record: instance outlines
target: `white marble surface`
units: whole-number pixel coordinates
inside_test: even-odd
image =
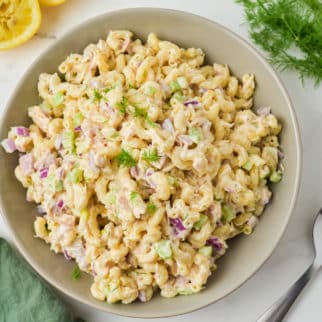
[[[183,321],[194,321],[201,316],[204,322],[210,321],[223,322],[242,322],[255,321],[257,317],[281,295],[284,291],[304,270],[308,266],[313,254],[310,237],[310,232],[313,218],[315,213],[322,204],[322,195],[320,191],[322,176],[322,146],[319,138],[322,133],[321,123],[322,119],[322,88],[315,88],[309,80],[304,88],[295,73],[289,72],[279,73],[293,101],[300,124],[304,155],[303,175],[299,199],[290,224],[284,237],[273,255],[257,274],[241,288],[221,301],[199,311],[183,316],[159,320],[160,322]],[[26,44],[9,52],[0,52],[0,111],[3,110],[17,82],[31,63],[47,47],[73,26],[93,16],[116,9],[130,7],[160,7],[178,9],[192,12],[214,20],[226,26],[247,39],[247,29],[243,22],[242,8],[230,0],[223,1],[217,0],[175,0],[151,1],[139,0],[135,1],[125,0],[67,0],[65,5],[55,8],[43,9],[43,22],[39,34]],[[322,320],[321,300],[322,294],[322,275],[321,272],[316,278],[305,290],[301,297],[289,314],[286,320],[293,322],[308,321],[313,322]],[[65,301],[81,316],[90,322],[113,321],[131,321],[128,319],[99,312],[63,296]],[[10,235],[0,217],[0,235],[10,239]]]

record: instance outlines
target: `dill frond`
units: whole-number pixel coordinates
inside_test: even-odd
[[[249,33],[254,42],[267,52],[269,61],[281,70],[289,69],[297,72],[302,80],[308,77],[313,79],[316,86],[321,83],[322,77],[322,2],[318,0],[235,0],[244,6],[245,16],[250,28]]]

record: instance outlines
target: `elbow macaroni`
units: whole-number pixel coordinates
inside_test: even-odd
[[[133,39],[131,31],[111,31],[106,40],[88,46],[82,54],[71,54],[59,67],[59,74],[40,74],[38,90],[43,103],[29,108],[28,113],[33,122],[27,135],[21,135],[14,127],[9,131],[9,137],[23,154],[15,171],[16,177],[27,189],[27,199],[40,204],[42,215],[37,217],[34,223],[35,236],[45,240],[54,252],[64,252],[66,256],[75,259],[81,269],[95,276],[90,292],[100,301],[130,303],[138,298],[143,302],[149,301],[158,288],[165,297],[200,292],[215,266],[214,261],[225,253],[227,240],[241,233],[251,234],[271,196],[268,180],[276,182],[281,179],[278,135],[282,127],[272,113],[256,113],[252,108],[255,85],[254,74],[245,74],[241,81],[231,75],[228,66],[219,64],[203,66],[204,54],[201,49],[184,49],[171,42],[159,40],[155,34],[149,34],[146,44]]]

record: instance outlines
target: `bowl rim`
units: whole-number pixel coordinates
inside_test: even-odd
[[[122,14],[135,11],[142,12],[153,12],[164,13],[189,17],[189,16],[214,25],[220,30],[231,35],[234,39],[243,45],[258,58],[260,62],[271,74],[281,91],[289,109],[291,118],[291,123],[294,129],[297,152],[297,164],[295,172],[295,189],[291,199],[286,221],[283,228],[280,232],[267,257],[256,265],[248,275],[246,279],[233,289],[225,292],[218,299],[214,300],[210,299],[196,308],[186,309],[180,313],[157,315],[148,315],[136,314],[134,310],[132,314],[111,311],[108,304],[105,309],[93,302],[82,298],[62,285],[49,275],[50,274],[35,262],[23,243],[14,231],[14,229],[11,225],[4,207],[2,195],[0,195],[0,213],[10,233],[10,238],[19,252],[32,268],[47,282],[58,290],[72,299],[96,309],[102,312],[114,314],[120,316],[145,319],[152,318],[164,318],[186,314],[199,310],[219,301],[231,294],[240,288],[259,271],[272,255],[284,234],[287,228],[293,212],[298,197],[301,180],[303,151],[299,126],[294,107],[291,99],[286,88],[274,69],[266,60],[259,50],[245,38],[219,23],[215,21],[200,15],[185,11],[160,7],[143,7],[124,8],[108,11],[85,20],[73,26],[59,38],[47,47],[24,72],[22,76],[16,85],[0,117],[0,129],[4,126],[4,120],[12,104],[18,90],[24,82],[26,77],[42,58],[48,54],[58,43],[63,41],[83,27],[99,18]]]

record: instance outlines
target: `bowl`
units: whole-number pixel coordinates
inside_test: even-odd
[[[200,47],[205,51],[208,62],[227,63],[234,74],[240,77],[247,72],[254,73],[257,81],[257,88],[255,96],[255,106],[271,106],[273,112],[283,124],[281,143],[285,156],[284,162],[285,172],[282,182],[275,186],[273,199],[266,209],[254,233],[249,236],[238,237],[229,243],[230,248],[226,255],[218,262],[218,269],[208,281],[207,287],[198,294],[167,299],[156,294],[150,302],[142,304],[137,302],[127,305],[109,304],[95,300],[90,293],[91,276],[84,274],[82,278],[76,282],[70,277],[74,264],[66,261],[62,255],[55,255],[42,240],[34,238],[33,222],[37,212],[35,204],[26,202],[25,190],[14,176],[14,168],[17,163],[17,155],[8,155],[0,148],[0,175],[2,182],[0,186],[1,213],[10,229],[17,248],[34,269],[47,281],[61,291],[73,298],[95,308],[120,315],[143,318],[166,317],[185,313],[198,309],[221,299],[239,287],[254,274],[269,257],[277,245],[289,221],[298,193],[301,165],[301,147],[298,126],[292,105],[284,87],[272,68],[254,48],[235,34],[219,24],[192,14],[173,10],[144,8],[138,8],[110,12],[87,21],[78,26],[54,43],[49,49],[44,52],[28,70],[18,85],[2,116],[0,137],[5,138],[9,128],[17,124],[30,124],[27,114],[27,107],[39,102],[37,90],[38,75],[43,72],[53,73],[66,56],[72,52],[81,52],[86,45],[106,36],[110,29],[127,29],[133,31],[140,39],[146,39],[148,32],[154,32],[162,39],[173,41],[183,47]]]

